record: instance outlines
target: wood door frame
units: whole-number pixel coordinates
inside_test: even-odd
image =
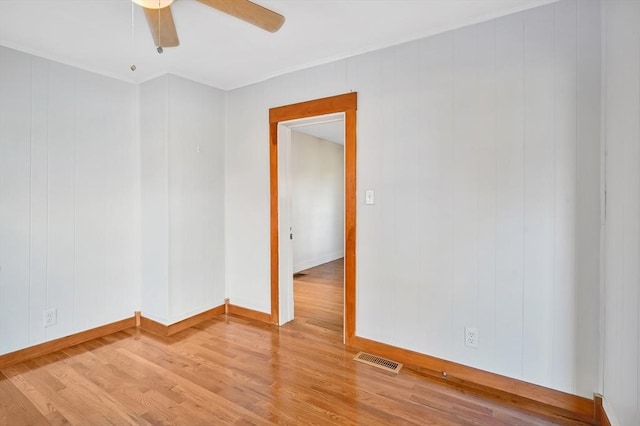
[[[277,325],[279,321],[279,248],[278,199],[278,123],[286,121],[336,113],[344,113],[345,119],[345,146],[344,150],[345,176],[345,218],[344,241],[345,249],[344,282],[345,287],[344,294],[345,311],[344,324],[344,339],[346,344],[350,344],[355,336],[356,292],[356,129],[357,92],[350,92],[345,94],[324,98],[269,109],[270,157],[270,224],[271,242],[270,246],[271,256],[271,322]]]

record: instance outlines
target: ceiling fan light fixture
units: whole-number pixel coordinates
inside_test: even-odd
[[[131,0],[135,3],[145,8],[150,9],[162,9],[169,6],[173,3],[174,0]]]

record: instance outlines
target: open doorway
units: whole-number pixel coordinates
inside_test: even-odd
[[[291,130],[289,154],[282,156],[281,168],[286,167],[289,171],[280,174],[291,181],[279,184],[290,189],[290,200],[289,209],[291,250],[286,254],[291,256],[292,276],[293,317],[296,322],[321,333],[335,335],[342,339],[344,322],[344,186],[344,146],[345,140],[344,113],[302,119],[281,123]]]
[[[290,181],[288,167],[280,168],[279,163],[288,164],[290,152],[291,129],[280,123],[306,118],[334,114],[342,114],[344,118],[344,242],[344,316],[343,341],[349,344],[355,336],[355,320],[356,214],[356,123],[357,93],[349,93],[342,95],[274,108],[269,110],[270,150],[271,238],[271,322],[281,325],[293,319],[293,270],[292,257],[287,250],[291,250],[290,237],[290,188],[280,183]]]

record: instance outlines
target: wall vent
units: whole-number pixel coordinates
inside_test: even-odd
[[[390,360],[375,355],[367,354],[369,353],[359,352],[354,358],[355,361],[359,362],[382,369],[389,372],[398,373],[403,365],[403,364]]]

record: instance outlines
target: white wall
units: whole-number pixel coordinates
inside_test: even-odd
[[[291,223],[294,235],[293,244],[293,273],[344,257],[344,146],[299,132],[291,131],[291,179],[292,183],[291,210]]]
[[[222,91],[172,75],[167,75],[141,85],[141,123],[142,261],[142,314],[165,324],[170,324],[224,303],[225,292],[224,215],[224,179],[225,95]]]
[[[606,187],[607,195],[605,235],[604,360],[603,393],[612,410],[609,414],[616,418],[621,426],[640,423],[640,352],[638,348],[640,336],[640,169],[640,1],[610,1],[604,2],[605,48],[604,62],[606,71],[604,104],[605,108]]]
[[[169,213],[168,170],[169,166],[168,153],[168,75],[140,84],[140,98],[141,192],[141,309],[144,315],[168,323],[169,313]]]
[[[0,354],[132,316],[138,304],[139,277],[138,148],[136,141],[135,86],[5,48],[0,46]],[[45,329],[42,324],[44,308],[57,308],[57,325]]]
[[[589,397],[598,385],[598,343],[599,167],[599,127],[600,35],[598,2],[568,0],[396,47],[297,72],[228,93],[226,170],[227,272],[229,295],[234,304],[269,312],[269,209],[268,108],[352,91],[358,91],[358,208],[357,335]],[[464,326],[478,326],[480,349],[464,347]],[[376,189],[376,206],[363,205],[364,189]]]

